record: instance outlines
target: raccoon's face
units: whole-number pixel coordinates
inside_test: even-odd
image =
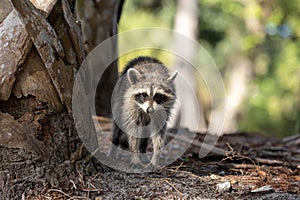
[[[162,89],[159,88],[154,84],[149,87],[145,89],[142,89],[138,90],[136,94],[134,94],[134,99],[140,109],[142,109],[145,113],[150,114],[156,112],[157,110],[169,108],[174,101],[174,94],[169,91],[167,92]]]
[[[128,79],[131,84],[136,86],[137,91],[133,94],[133,98],[139,108],[148,114],[151,114],[163,109],[168,112],[171,108],[175,100],[175,95],[171,85],[177,74],[176,72],[165,80],[161,80],[156,83],[155,80],[151,80],[145,81],[141,74],[136,70],[132,68],[128,72]]]

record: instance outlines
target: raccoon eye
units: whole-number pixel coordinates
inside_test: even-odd
[[[147,93],[140,93],[140,94],[143,98],[147,98],[148,97]]]
[[[157,93],[156,95],[155,93],[154,100],[159,104],[160,104],[166,101],[167,100],[167,96],[159,93]]]
[[[148,97],[147,93],[140,93],[136,95],[135,96],[135,100],[140,103],[144,103]]]

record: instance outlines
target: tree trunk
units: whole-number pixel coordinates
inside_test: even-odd
[[[247,58],[243,57],[239,58],[235,58],[234,62],[230,71],[230,79],[229,81],[227,94],[225,102],[226,106],[225,112],[226,112],[223,129],[224,134],[225,133],[233,133],[237,131],[237,119],[238,111],[240,110],[240,106],[245,98],[247,94],[247,86],[249,82],[251,75],[252,67],[252,63]]]
[[[82,35],[79,27],[74,17],[74,0],[51,0],[47,1],[37,0],[5,0],[0,2],[0,164],[0,193],[1,199],[20,199],[40,191],[46,184],[56,188],[70,183],[68,174],[76,174],[81,175],[96,168],[103,169],[101,164],[94,165],[92,159],[85,160],[79,159],[88,154],[77,134],[72,116],[72,92],[75,75],[85,57]],[[92,137],[94,149],[98,146],[96,135],[93,130],[89,130],[90,125],[82,124],[83,129]],[[116,30],[113,23],[109,23],[110,30]],[[88,104],[88,100],[84,96],[82,104]],[[113,34],[106,28],[107,35]],[[108,10],[104,12],[115,13]]]
[[[200,101],[195,101],[195,97],[193,96],[193,92],[197,92],[196,85],[196,81],[195,72],[187,62],[183,62],[180,58],[176,58],[174,62],[174,67],[180,72],[182,76],[177,76],[175,82],[177,90],[177,95],[180,102],[181,108],[181,114],[180,109],[177,105],[175,108],[176,113],[175,117],[178,118],[174,121],[179,121],[178,117],[181,118],[181,126],[187,128],[192,131],[205,132],[206,130],[206,124],[204,119],[204,115],[203,108]],[[187,1],[185,0],[178,0],[177,7],[177,12],[175,18],[174,30],[196,41],[198,18],[197,0],[191,0]],[[185,55],[179,55],[183,58],[191,60],[195,59],[197,49],[194,49],[190,46],[175,37],[174,38],[175,47],[178,48],[184,49]],[[190,85],[186,84],[187,79]],[[196,119],[200,119],[198,123]],[[198,106],[199,110],[196,109]]]
[[[235,54],[230,62],[227,67],[229,76],[227,83],[227,89],[225,115],[223,130],[223,133],[232,133],[237,131],[238,118],[240,107],[245,99],[246,99],[248,94],[247,92],[249,85],[249,83],[253,77],[252,78],[253,65],[252,61],[248,57],[252,56],[247,56],[242,53]],[[249,35],[260,37],[264,31],[263,25],[257,16],[255,12],[251,12],[251,14],[246,14],[244,20]],[[244,38],[243,31],[238,31],[231,40],[235,43],[237,48],[240,48],[242,42],[240,38]],[[252,8],[258,6],[258,2],[254,1],[243,1],[243,6],[246,8]],[[223,108],[215,108],[212,112],[216,113],[217,117],[219,114]],[[244,52],[240,49],[239,51],[237,50],[234,52]],[[216,121],[212,123],[217,125]]]

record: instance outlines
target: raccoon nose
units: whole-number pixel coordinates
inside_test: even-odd
[[[153,107],[148,107],[147,110],[146,110],[148,114],[155,112],[154,111]]]

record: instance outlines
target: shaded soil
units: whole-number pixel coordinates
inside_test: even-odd
[[[64,159],[60,151],[65,149],[56,148],[51,150],[49,159],[44,159],[34,153],[28,152],[23,149],[15,149],[1,146],[0,164],[0,193],[1,199],[131,199],[260,199],[300,199],[300,139],[299,135],[281,140],[275,140],[256,133],[238,133],[220,137],[212,152],[203,158],[198,158],[199,145],[203,140],[206,134],[198,134],[190,148],[176,162],[153,173],[133,174],[117,171],[105,166],[88,154],[79,142],[77,148],[77,156]],[[58,139],[68,139],[67,130],[59,127],[49,132],[56,132]],[[71,123],[66,115],[56,116],[66,124]],[[179,134],[189,135],[187,130],[180,129]],[[255,192],[255,190],[267,185],[267,189]],[[178,141],[179,146],[187,138]],[[51,124],[51,117],[45,123]],[[109,126],[105,131],[110,132]],[[227,186],[222,188],[222,184]]]
[[[278,168],[264,167],[257,172],[256,170],[231,168],[224,169],[224,165],[220,165],[217,163],[202,163],[194,160],[189,162],[177,165],[173,165],[169,167],[150,174],[130,174],[114,171],[110,171],[103,173],[97,173],[90,177],[85,177],[84,185],[77,184],[77,189],[72,186],[73,192],[68,191],[71,188],[65,188],[61,190],[50,190],[45,194],[39,197],[43,197],[80,198],[92,199],[96,197],[99,199],[175,199],[206,198],[233,199],[268,199],[272,198],[281,199],[299,199],[299,182],[297,186],[296,178],[292,172],[282,174],[282,168]],[[273,186],[273,190],[269,192],[251,193],[251,190],[269,184]],[[231,188],[227,191],[223,192],[217,190],[217,184],[227,182],[231,182]]]

